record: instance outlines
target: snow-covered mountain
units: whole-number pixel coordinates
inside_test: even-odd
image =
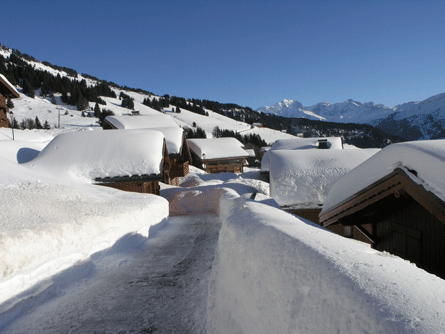
[[[445,138],[445,93],[443,93],[419,102],[409,102],[390,108],[380,104],[376,104],[372,102],[362,103],[350,99],[344,102],[331,104],[328,102],[323,102],[310,106],[305,106],[300,102],[292,100],[285,100],[272,106],[265,106],[257,109],[258,112],[274,114],[279,116],[288,117],[304,118],[334,122],[347,123],[370,124],[379,128],[390,134],[401,136],[408,140]]]

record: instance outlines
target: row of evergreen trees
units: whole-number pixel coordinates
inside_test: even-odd
[[[62,77],[59,74],[55,76],[45,71],[37,69],[30,65],[22,59],[24,55],[14,49],[8,60],[0,55],[0,73],[4,75],[13,85],[19,85],[23,87],[22,93],[33,98],[36,90],[40,90],[40,96],[48,96],[53,97],[55,92],[62,94],[62,102],[76,106],[79,111],[88,108],[88,102],[96,102],[106,106],[106,102],[99,96],[106,96],[116,98],[116,95],[109,85],[103,82],[89,88],[85,80],[78,81],[77,79],[66,76]],[[77,72],[66,68],[56,67],[60,70],[64,70],[77,77]],[[34,60],[32,57],[28,56],[29,60]]]
[[[213,129],[212,134],[214,138],[227,137],[232,137],[237,139],[246,146],[246,145],[250,144],[256,147],[262,147],[267,146],[267,143],[262,139],[260,135],[256,134],[253,134],[243,135],[237,132],[230,130],[224,129],[226,130],[222,130],[217,126]]]
[[[35,119],[30,118],[24,119],[19,123],[14,117],[12,120],[10,127],[16,129],[20,129],[24,130],[25,129],[43,129],[47,130],[51,129],[51,127],[48,122],[49,121],[45,121],[44,125],[42,125],[37,115]]]

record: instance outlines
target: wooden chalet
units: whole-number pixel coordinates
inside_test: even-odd
[[[20,98],[20,94],[17,91],[11,84],[4,76],[0,74],[0,127],[9,127],[9,118],[8,120],[9,109],[7,106],[7,99]]]
[[[234,138],[224,137],[226,138],[220,138],[204,139],[200,138],[187,140],[192,154],[193,165],[204,170],[209,173],[218,173],[222,172],[237,173],[243,173],[244,160],[248,158],[249,154],[242,148],[243,144]]]
[[[164,136],[160,131],[142,129],[140,130],[105,131],[81,131],[65,133],[56,136],[40,153],[32,162],[36,168],[70,178],[76,178],[94,184],[132,192],[148,193],[160,195],[160,183],[167,177],[166,173],[170,166],[168,151]],[[147,141],[150,145],[144,145]]]
[[[171,176],[170,174],[171,164],[166,143],[164,139],[163,148],[162,170],[158,173],[134,175],[123,175],[111,177],[107,176],[94,178],[93,184],[105,186],[125,191],[131,192],[146,193],[160,195],[160,182],[167,183],[170,181]]]
[[[445,205],[441,181],[444,161],[432,156],[430,160],[424,154],[417,157],[418,161],[415,171],[412,164],[408,162],[409,168],[399,161],[394,169],[387,169],[384,176],[376,166],[381,165],[388,159],[387,165],[391,165],[397,158],[391,160],[390,155],[397,156],[396,145],[390,145],[395,147],[387,154],[373,157],[365,164],[356,168],[352,176],[348,175],[333,187],[333,197],[340,196],[339,200],[330,201],[329,206],[322,211],[319,218],[322,225],[328,228],[335,227],[340,235],[368,243],[376,250],[388,252],[401,257],[434,274],[445,279]],[[341,195],[346,184],[355,184],[353,178],[359,175],[364,179],[376,173],[379,178],[367,186],[365,182],[359,183],[360,187],[352,186],[356,192],[352,193],[346,189],[346,197]],[[429,167],[430,171],[424,172],[422,164]],[[412,150],[412,159],[416,157],[416,150]],[[437,177],[430,177],[436,173],[437,168]]]
[[[189,166],[192,161],[190,150],[183,129],[178,126],[174,120],[170,116],[162,114],[153,114],[155,115],[134,116],[109,116],[105,118],[104,125],[104,129],[116,129],[120,130],[137,129],[150,129],[162,132],[164,135],[169,153],[168,158],[169,163],[165,166],[164,171],[163,182],[172,185],[179,186],[179,178],[186,176],[189,172]]]

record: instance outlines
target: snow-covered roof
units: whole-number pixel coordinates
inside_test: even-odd
[[[19,98],[20,96],[20,95],[14,86],[8,81],[4,75],[0,74],[0,82],[3,82],[7,89],[11,91],[16,98]],[[0,91],[1,93],[1,88]]]
[[[184,130],[179,127],[161,127],[152,129],[161,132],[164,136],[166,141],[167,147],[169,154],[180,154],[181,152],[182,147],[184,138]]]
[[[300,138],[296,137],[291,139],[286,139],[276,140],[272,146],[269,151],[282,150],[298,150],[315,149],[319,149],[320,141],[326,141],[328,149],[343,149],[343,142],[341,137],[324,137],[304,138]],[[269,171],[269,154],[266,152],[263,157],[261,163],[261,171],[265,172]]]
[[[237,157],[247,157],[250,155],[242,148],[243,144],[234,138],[228,137],[220,138],[205,139],[201,138],[195,139],[188,139],[187,141],[191,150],[196,154],[203,160],[226,158]]]
[[[169,154],[178,154],[181,152],[183,141],[183,131],[170,116],[162,114],[157,115],[133,116],[107,116],[105,119],[118,129],[151,129],[159,131],[163,133],[165,137]]]
[[[161,167],[163,162],[164,146],[164,135],[158,131],[142,129],[138,130],[106,131],[83,131],[60,134],[51,141],[40,153],[37,157],[28,163],[34,167],[56,173],[65,173],[71,176],[90,179],[125,176],[142,175],[159,175],[162,171]]]
[[[254,150],[252,149],[245,149],[245,150],[249,155],[251,157],[255,157],[256,155]]]
[[[290,150],[313,149],[319,149],[319,141],[326,141],[327,143],[328,149],[343,149],[342,137],[324,137],[304,138],[300,138],[296,137],[291,139],[285,139],[277,140],[271,148],[271,150]]]
[[[394,171],[394,169],[399,167],[417,171],[417,176],[411,173],[408,173],[415,182],[421,185],[427,190],[432,192],[441,200],[445,201],[445,178],[444,174],[445,160],[445,140],[429,140],[425,141],[407,142],[389,145],[380,152],[354,169],[335,183],[328,195],[324,204],[323,213],[377,181]]]
[[[361,163],[377,153],[380,149],[359,149],[355,150],[281,150],[269,151],[270,161],[270,195],[282,206],[315,207],[323,204],[328,193],[333,184],[344,175]]]
[[[107,121],[118,129],[128,129],[126,130],[135,129],[149,128],[151,129],[155,128],[170,127],[178,127],[178,124],[168,115],[163,114],[159,113],[159,114],[148,115],[138,116],[107,116],[105,121]]]

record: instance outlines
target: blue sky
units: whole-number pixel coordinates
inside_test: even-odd
[[[38,60],[74,69],[120,85],[144,89],[157,94],[210,100],[255,108],[276,103],[286,99],[295,99],[308,106],[322,101],[341,102],[351,98],[357,101],[381,103],[391,107],[405,102],[422,100],[445,91],[445,1],[422,0],[324,1],[317,0],[299,1],[262,1],[164,0],[156,1],[128,0],[30,1],[16,0],[2,3],[2,31],[0,43],[33,56]]]

